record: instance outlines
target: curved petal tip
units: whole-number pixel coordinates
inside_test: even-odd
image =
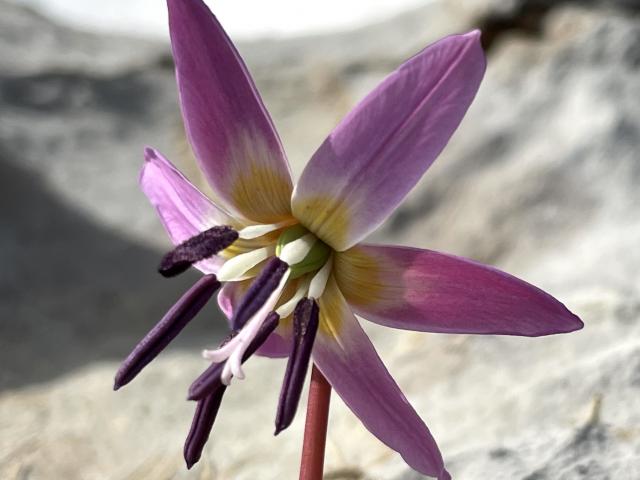
[[[144,157],[145,161],[150,161],[150,160],[158,158],[158,157],[157,153],[155,149],[149,146],[145,146],[144,149]]]
[[[583,328],[583,322],[558,300],[535,286],[492,267],[467,259],[433,251],[403,247],[362,245],[337,255],[334,264],[334,273],[342,292],[356,314],[371,321],[395,328],[444,333],[493,334],[528,336],[533,337],[571,332]]]
[[[451,480],[452,478],[450,474],[447,470],[443,470],[443,472],[436,478],[439,480]]]
[[[466,37],[478,40],[478,42],[481,38],[482,33],[480,29],[475,29],[463,35],[465,37]]]
[[[570,316],[567,320],[567,328],[566,333],[580,330],[584,328],[584,322],[576,315],[568,311]]]

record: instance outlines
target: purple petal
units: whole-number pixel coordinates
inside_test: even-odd
[[[286,326],[281,322],[277,329],[272,333],[257,351],[257,355],[272,358],[283,358],[288,356],[291,349],[291,342],[290,337],[291,329],[288,321]],[[218,295],[218,303],[221,309],[229,320],[229,325],[231,325],[231,318],[233,318],[234,309],[238,304],[249,288],[253,279],[236,282],[228,282],[223,286]]]
[[[362,422],[366,428],[388,446],[400,453],[409,466],[424,474],[444,478],[446,473],[441,455],[435,442],[426,426],[409,403],[385,367],[367,336],[353,315],[332,278],[319,302],[321,326],[314,345],[313,358],[318,367],[344,402]]]
[[[264,344],[260,347],[256,353],[261,356],[271,358],[285,358],[289,356],[291,349],[291,328],[282,325],[268,337]]]
[[[233,223],[231,217],[218,208],[180,173],[170,162],[154,149],[145,148],[145,162],[141,172],[139,181],[141,188],[157,211],[161,221],[173,244],[178,245],[206,230],[214,226]],[[198,262],[195,266],[205,273],[215,273],[223,261],[217,257]]]
[[[199,164],[216,194],[227,210],[252,221],[270,223],[289,218],[292,184],[288,165],[280,141],[246,67],[235,48],[217,20],[201,0],[168,0],[170,32],[181,106],[187,134]]]
[[[341,290],[355,313],[371,321],[394,328],[444,333],[504,334],[509,335],[536,336],[569,332],[582,328],[583,323],[561,303],[540,289],[499,270],[467,259],[432,251],[404,247],[360,245],[336,256],[334,273]]]
[[[226,282],[218,293],[218,305],[229,321],[233,316],[234,308],[240,301],[250,286],[253,279],[244,280],[235,282]]]
[[[474,31],[467,34],[448,37],[428,47],[405,63],[388,77],[359,104],[336,128],[318,149],[305,169],[296,187],[292,201],[293,213],[305,226],[338,251],[344,250],[355,244],[380,225],[393,211],[438,156],[459,124],[474,97],[484,73],[485,61],[480,42],[480,31]]]

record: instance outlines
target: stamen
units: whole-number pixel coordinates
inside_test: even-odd
[[[230,281],[239,280],[245,275],[247,271],[254,267],[274,254],[275,250],[275,246],[268,246],[270,247],[259,248],[243,254],[238,255],[226,261],[222,266],[217,273],[218,279],[223,282]]]
[[[214,275],[205,275],[194,286],[189,289],[155,326],[136,346],[122,364],[115,377],[114,390],[117,390],[128,383],[171,342],[204,306],[218,288],[220,284]]]
[[[294,265],[304,260],[307,255],[310,251],[317,240],[317,238],[311,233],[307,233],[301,237],[283,246],[279,256],[281,259],[289,265]]]
[[[204,446],[208,439],[220,407],[221,403],[226,387],[222,386],[210,395],[198,401],[190,430],[187,436],[184,447],[184,458],[189,470],[200,459]]]
[[[331,272],[332,266],[332,257],[330,257],[323,266],[312,279],[309,286],[309,290],[308,297],[315,299],[319,299],[324,291]]]
[[[244,228],[239,231],[239,237],[246,240],[254,239],[289,225],[293,221],[287,221],[271,224],[250,225]]]
[[[221,379],[221,375],[224,367],[224,363],[213,363],[193,382],[189,389],[188,400],[200,400],[216,391],[223,386]],[[270,334],[275,330],[278,325],[280,318],[275,312],[271,312],[266,319],[255,337],[248,346],[242,358],[242,364],[256,352],[256,351],[267,339]]]
[[[214,255],[233,244],[238,237],[238,233],[231,226],[215,226],[187,240],[173,249],[164,256],[158,269],[159,273],[166,277],[173,277],[187,270],[191,265]]]
[[[246,293],[238,306],[235,310],[231,323],[233,330],[240,330],[246,323],[260,308],[267,300],[271,294],[277,287],[288,268],[287,264],[274,256],[267,264],[259,275],[255,279]]]
[[[294,310],[293,335],[293,347],[289,357],[280,396],[275,424],[276,426],[275,435],[277,435],[292,423],[297,409],[310,359],[313,345],[319,323],[319,309],[315,300],[308,298],[300,301]]]
[[[276,309],[276,313],[282,318],[286,318],[293,313],[295,308],[300,300],[306,296],[309,288],[310,279],[301,280],[294,295],[286,302]]]

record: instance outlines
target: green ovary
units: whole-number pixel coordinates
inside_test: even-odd
[[[331,253],[331,248],[319,239],[317,239],[310,251],[302,261],[294,265],[290,266],[291,273],[290,278],[295,279],[305,274],[319,270],[327,261]],[[283,247],[288,244],[309,233],[307,229],[298,224],[284,231],[278,239],[276,246],[276,255],[279,255]]]

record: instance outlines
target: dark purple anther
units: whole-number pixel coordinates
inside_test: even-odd
[[[186,271],[191,265],[214,255],[228,247],[236,241],[239,235],[231,226],[216,226],[190,238],[170,251],[164,256],[158,269],[159,273],[166,277],[172,277]]]
[[[245,324],[265,303],[271,294],[278,286],[280,281],[288,269],[288,265],[277,257],[273,257],[267,264],[259,275],[255,279],[235,311],[231,322],[233,330],[240,330]]]
[[[223,387],[220,377],[225,364],[225,362],[213,364],[204,371],[192,384],[189,389],[188,400],[200,400]],[[279,322],[279,316],[275,312],[271,312],[262,325],[253,340],[249,345],[242,358],[242,363],[252,356],[259,347],[265,342],[268,337],[275,329]]]
[[[122,364],[115,377],[114,390],[117,390],[128,383],[151,361],[168,345],[205,305],[220,285],[214,275],[206,275],[187,291],[144,338],[139,342]]]
[[[222,386],[212,394],[199,401],[198,401],[190,430],[186,439],[184,447],[184,458],[189,470],[200,459],[204,446],[208,439],[218,412],[226,387]]]
[[[293,347],[288,360],[277,411],[275,436],[290,425],[294,418],[296,413],[310,359],[314,341],[319,323],[319,309],[315,300],[306,298],[299,301],[294,311],[293,330]]]

